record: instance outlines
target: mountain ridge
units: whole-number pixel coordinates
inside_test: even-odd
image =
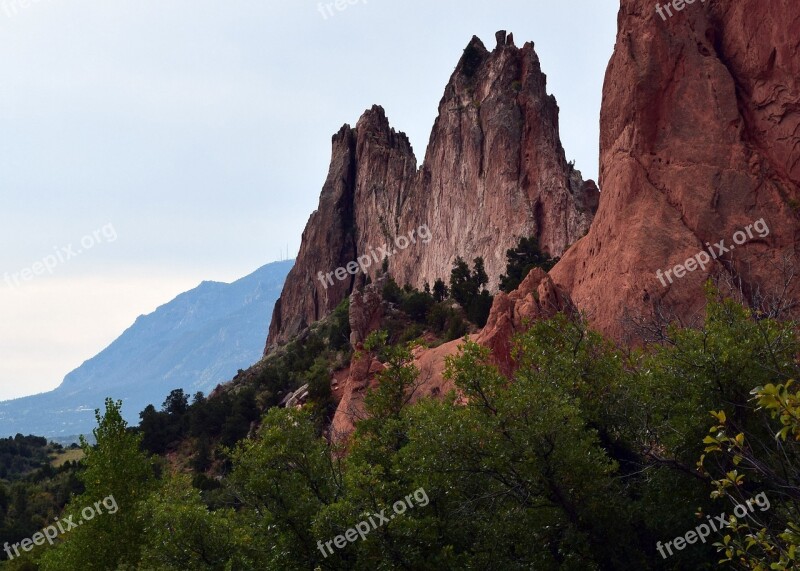
[[[126,418],[134,424],[138,421],[138,413],[148,404],[159,405],[172,389],[182,388],[187,392],[209,392],[218,384],[229,380],[238,369],[247,367],[259,358],[266,333],[266,320],[293,261],[269,263],[254,272],[229,284],[205,280],[191,290],[182,293],[150,313],[139,317],[103,350],[66,375],[55,390],[0,403],[0,434],[33,433],[49,437],[87,433],[94,424],[93,409],[102,407],[105,396],[123,400]]]

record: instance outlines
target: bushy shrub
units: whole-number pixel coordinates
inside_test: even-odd
[[[506,251],[507,266],[505,275],[500,276],[500,290],[508,293],[516,289],[532,269],[538,267],[548,272],[558,262],[560,258],[553,258],[541,251],[536,237],[522,237],[515,248]]]
[[[399,304],[403,301],[404,297],[403,291],[394,280],[391,276],[387,280],[382,289],[382,296],[384,300],[390,303]]]
[[[400,306],[402,311],[418,323],[425,323],[428,312],[434,304],[433,297],[429,294],[413,290],[412,292],[406,295]]]

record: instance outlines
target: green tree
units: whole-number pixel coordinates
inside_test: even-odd
[[[430,294],[414,290],[406,295],[401,305],[401,309],[410,317],[415,321],[421,323],[425,323],[428,314],[434,303],[433,297]]]
[[[187,412],[190,404],[188,402],[189,396],[184,393],[182,388],[172,390],[162,405],[162,411],[170,415],[181,416]]]
[[[417,486],[425,487],[437,517],[430,521],[423,515],[414,522],[428,542],[422,568],[598,569],[605,555],[607,568],[632,569],[643,561],[628,553],[613,556],[608,539],[625,540],[616,536],[615,514],[621,495],[613,479],[617,467],[603,449],[596,431],[590,428],[585,413],[560,383],[541,382],[536,369],[519,371],[511,384],[490,362],[489,351],[467,340],[456,357],[448,360],[446,375],[462,392],[465,405],[452,407],[450,397],[443,402],[430,401],[409,410],[409,444],[403,448],[396,463]],[[534,349],[530,339],[520,340],[519,351],[526,353]]]
[[[536,236],[522,237],[516,247],[507,250],[506,255],[507,262],[506,273],[500,277],[500,290],[508,293],[516,289],[532,269],[538,267],[548,272],[558,262],[559,258],[553,258],[541,251]]]
[[[166,413],[157,411],[152,404],[146,407],[139,415],[140,417],[139,430],[142,435],[142,445],[145,450],[155,454],[160,454],[165,452],[168,446],[172,441],[172,433],[170,430],[168,417]]]
[[[703,442],[706,446],[698,464],[705,474],[714,477],[712,498],[729,500],[729,505],[759,505],[740,514],[729,515],[729,534],[714,544],[723,556],[723,560],[742,568],[760,571],[770,569],[782,571],[800,568],[800,437],[800,391],[794,390],[795,382],[789,379],[785,384],[758,386],[752,392],[755,408],[748,411],[750,415],[769,427],[768,436],[745,428],[750,423],[733,420],[722,410],[712,413],[717,422]]]
[[[412,344],[392,346],[387,344],[387,333],[383,331],[370,333],[364,345],[365,350],[374,353],[386,367],[376,375],[377,387],[368,391],[364,398],[366,417],[356,424],[356,434],[360,440],[374,438],[382,442],[385,447],[384,452],[396,451],[402,444],[404,431],[402,420],[402,412],[409,405],[414,392],[414,384],[420,372],[413,364]]]
[[[243,507],[242,515],[251,536],[259,539],[254,543],[252,557],[256,568],[295,570],[312,569],[324,559],[316,544],[318,539],[312,529],[317,513],[337,498],[341,488],[341,473],[338,462],[324,438],[318,437],[311,413],[306,409],[285,409],[273,408],[266,414],[256,439],[241,441],[232,453],[233,468],[228,485]]]
[[[177,475],[167,477],[157,492],[142,503],[141,512],[144,523],[141,563],[136,568],[142,571],[156,570],[165,571],[181,571],[187,569],[202,571],[224,571],[231,568],[239,569],[250,568],[249,547],[244,543],[250,534],[243,528],[234,511],[229,508],[211,512],[202,501],[199,492],[191,486],[187,476]]]
[[[314,528],[316,537],[333,538],[364,519],[364,514],[379,513],[412,491],[410,481],[401,475],[395,465],[398,453],[408,442],[408,429],[407,414],[419,372],[413,363],[410,344],[388,345],[386,332],[373,332],[365,342],[365,350],[370,354],[361,358],[377,358],[385,366],[376,376],[377,385],[368,391],[364,398],[364,418],[358,419],[345,464],[342,496],[322,510],[316,519]],[[423,569],[407,549],[417,550],[410,518],[398,518],[366,538],[335,552],[325,560],[326,568],[339,569],[359,569],[392,568]]]
[[[433,298],[436,303],[440,303],[449,297],[449,289],[441,278],[437,278],[434,283],[433,290]]]
[[[385,301],[392,303],[398,304],[402,302],[404,298],[404,294],[402,289],[398,285],[393,278],[389,277],[386,281],[382,289],[382,296]]]
[[[349,298],[345,298],[335,309],[327,320],[325,332],[329,348],[335,351],[349,349],[350,345],[350,339],[349,304]]]
[[[246,388],[233,395],[231,408],[227,412],[220,436],[220,442],[226,446],[233,446],[240,440],[246,437],[250,431],[252,423],[259,419],[261,413],[256,402],[255,395],[255,391],[251,388]]]
[[[141,437],[127,430],[127,425],[121,415],[121,401],[106,399],[104,416],[96,409],[95,414],[98,424],[93,432],[97,445],[91,446],[82,438],[82,447],[86,457],[82,462],[86,469],[79,476],[85,487],[85,491],[72,499],[64,511],[77,524],[83,517],[83,523],[63,536],[63,541],[54,549],[48,550],[42,558],[42,570],[73,570],[77,569],[98,570],[116,569],[120,565],[137,566],[143,537],[144,523],[139,505],[154,488],[153,464],[140,449]],[[96,515],[90,520],[83,516],[90,509],[96,509],[98,504],[105,508],[103,515]],[[111,503],[118,508],[113,514],[108,507]]]
[[[476,295],[479,288],[474,287],[474,281],[468,265],[459,255],[454,261],[450,279],[450,292],[453,299],[459,303],[462,307],[466,308],[473,297]]]
[[[452,296],[462,307],[471,321],[480,327],[484,326],[488,317],[492,302],[492,296],[484,289],[488,281],[488,276],[485,271],[483,258],[479,257],[474,259],[472,272],[469,267],[461,257],[457,257],[454,263],[450,279],[450,292]]]
[[[333,394],[331,386],[331,375],[329,371],[327,360],[320,356],[306,374],[306,380],[309,393],[308,400],[317,406],[322,418],[320,424],[323,425],[331,419],[336,409],[336,404],[333,398]]]
[[[202,434],[197,440],[195,455],[191,463],[193,470],[198,473],[204,473],[212,464],[211,448],[208,436]]]

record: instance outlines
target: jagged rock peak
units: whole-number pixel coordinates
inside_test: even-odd
[[[360,285],[365,272],[374,280],[382,263],[332,278],[329,273],[361,259],[366,261],[372,252],[413,231],[423,231],[429,238],[397,251],[389,260],[389,272],[398,283],[420,287],[448,277],[456,256],[466,259],[483,258],[491,289],[496,290],[506,262],[504,253],[522,237],[535,236],[544,250],[557,257],[587,232],[597,205],[598,188],[567,163],[558,130],[558,105],[546,89],[546,80],[531,42],[517,49],[510,34],[502,32],[497,36],[499,47],[490,53],[480,39],[473,36],[447,84],[420,171],[407,136],[391,128],[384,109],[376,105],[363,114],[353,129],[346,127],[334,141],[330,169],[317,210],[306,225],[299,255],[274,312],[267,346],[285,341],[311,323],[324,317]]]
[[[495,35],[497,43],[496,50],[507,46],[516,47],[514,43],[513,37],[513,33],[508,33],[504,30],[499,30]]]
[[[399,148],[414,153],[410,141],[405,133],[392,128],[383,107],[379,105],[374,105],[364,112],[356,124],[356,131],[364,136],[368,136],[372,137],[373,142],[381,142],[393,148]]]

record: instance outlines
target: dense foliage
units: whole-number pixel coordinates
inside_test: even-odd
[[[457,257],[451,272],[449,292],[451,296],[465,310],[470,321],[480,327],[484,326],[489,315],[493,299],[486,288],[489,280],[484,268],[484,260],[480,257],[474,259],[472,272],[467,264],[462,258]]]
[[[0,544],[17,541],[21,538],[30,536],[60,514],[72,494],[82,492],[82,486],[77,477],[78,465],[73,461],[67,461],[58,466],[53,464],[53,459],[69,452],[58,444],[50,443],[44,438],[18,434],[14,437],[0,439]]]
[[[61,449],[60,445],[51,445],[45,438],[29,435],[18,434],[14,437],[0,439],[0,479],[14,479],[50,464],[50,454]]]
[[[523,237],[515,248],[509,249],[506,253],[507,265],[506,274],[500,277],[500,290],[508,293],[516,289],[533,268],[540,268],[548,272],[561,258],[553,258],[541,251],[536,237]]]
[[[113,492],[121,509],[65,535],[56,548],[39,547],[23,561],[31,569],[225,570],[510,569],[565,570],[716,569],[722,559],[733,569],[794,569],[798,537],[800,397],[795,384],[799,343],[795,324],[766,319],[710,292],[706,322],[699,329],[666,328],[663,343],[625,352],[588,329],[581,320],[560,315],[534,324],[515,339],[516,372],[510,380],[499,373],[487,349],[467,340],[447,363],[446,374],[459,393],[409,404],[418,379],[409,344],[392,342],[388,331],[371,335],[363,348],[386,365],[365,397],[365,413],[345,447],[321,431],[318,404],[289,409],[266,405],[259,429],[229,448],[219,447],[213,431],[206,433],[225,459],[214,495],[200,490],[181,471],[151,460],[141,448],[142,435],[124,427],[117,403],[108,402],[104,416],[98,416],[97,446],[87,448],[81,480],[86,489],[69,502],[68,514]],[[158,413],[181,423],[199,401],[174,392]],[[702,541],[675,541],[721,512],[729,515],[727,529],[715,531]],[[324,350],[308,360],[304,378],[321,391],[327,365]],[[736,518],[734,508],[763,493],[770,506]],[[391,517],[362,536],[348,531],[387,509]],[[424,494],[427,501],[395,513],[397,502]],[[409,302],[410,314],[436,301]],[[416,292],[398,289],[402,305]],[[339,547],[334,538],[353,535]]]

